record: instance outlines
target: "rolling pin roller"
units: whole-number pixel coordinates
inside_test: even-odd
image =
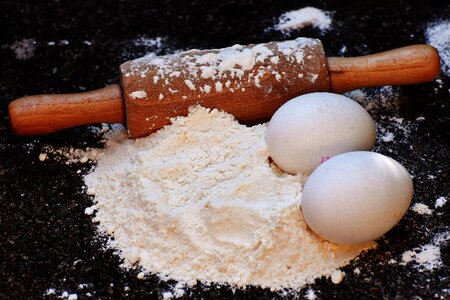
[[[170,118],[181,115],[187,115],[189,107],[197,104],[211,108],[216,108],[233,114],[240,121],[250,123],[268,120],[283,103],[296,96],[310,92],[327,91],[340,93],[358,88],[375,86],[413,84],[430,81],[439,75],[440,69],[438,52],[433,47],[426,45],[415,45],[375,54],[355,58],[325,57],[321,41],[314,39],[300,38],[296,40],[245,46],[236,45],[228,48],[212,50],[195,50],[159,57],[146,57],[124,63],[120,66],[122,87],[116,84],[91,92],[72,94],[26,96],[11,102],[9,106],[10,121],[13,131],[21,135],[44,134],[75,126],[99,123],[126,123],[130,138],[145,136],[170,123]]]

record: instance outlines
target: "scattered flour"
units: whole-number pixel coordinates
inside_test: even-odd
[[[188,117],[172,118],[172,124],[145,138],[133,140],[128,139],[124,129],[113,132],[107,142],[107,149],[93,172],[85,176],[85,184],[96,192],[93,208],[96,212],[93,221],[97,223],[99,231],[112,237],[108,242],[110,247],[115,248],[124,260],[123,266],[127,269],[139,264],[146,273],[154,273],[165,279],[174,279],[181,284],[194,285],[198,280],[204,283],[213,282],[241,287],[253,285],[279,290],[286,288],[298,289],[322,276],[333,276],[335,283],[341,281],[344,273],[335,271],[364,250],[376,244],[372,243],[356,246],[337,245],[321,239],[308,229],[300,212],[301,191],[305,176],[285,174],[268,162],[268,154],[265,140],[266,124],[249,127],[241,125],[230,115],[219,111],[197,107],[191,109]],[[174,291],[167,291],[166,298],[170,298]]]
[[[310,289],[308,289],[305,294],[304,297],[308,300],[313,300],[317,299],[317,297],[314,290]]]
[[[394,140],[394,134],[391,132],[385,132],[385,134],[380,137],[383,142],[393,142]]]
[[[141,91],[141,90],[139,91],[135,91],[131,93],[130,94],[129,96],[133,99],[142,99],[147,97],[147,93],[145,91]]]
[[[88,147],[84,149],[78,149],[70,147],[66,147],[56,148],[50,145],[46,145],[42,148],[42,152],[39,156],[39,160],[44,161],[50,157],[56,161],[64,161],[68,165],[75,163],[81,163],[83,164],[89,161],[96,161],[102,154],[102,150],[97,149]]]
[[[331,280],[334,284],[338,284],[341,283],[346,273],[340,270],[335,270],[331,275]]]
[[[17,41],[13,43],[10,47],[10,48],[14,53],[16,57],[16,59],[21,60],[26,60],[32,57],[33,56],[36,49],[36,41],[33,39],[22,39],[24,40]]]
[[[64,291],[56,298],[72,300],[76,300],[78,299],[78,295],[75,293],[70,293],[66,291]],[[56,295],[56,289],[54,288],[50,288],[45,291],[44,296],[49,296]]]
[[[184,288],[186,287],[183,284],[179,283],[178,282],[175,286],[171,287],[171,290],[167,291],[166,291],[162,293],[163,299],[171,299],[175,298],[176,299],[180,298],[184,296],[186,292]]]
[[[127,60],[128,60],[145,56],[148,58],[151,57],[155,57],[158,55],[175,52],[168,48],[166,38],[162,37],[156,37],[140,36],[135,39],[126,41],[126,42],[123,46],[122,53],[122,57]]]
[[[433,211],[426,205],[422,203],[416,203],[412,206],[411,210],[415,212],[422,215],[432,215]]]
[[[412,144],[410,140],[418,127],[418,123],[426,119],[422,117],[415,118],[417,120],[408,120],[395,116],[401,114],[400,109],[403,97],[398,87],[384,86],[384,87],[360,89],[349,92],[344,95],[354,100],[363,106],[373,117],[377,128],[377,145],[375,146],[375,150],[379,145],[388,143],[393,146],[399,143],[403,143]],[[390,152],[394,150],[386,148]]]
[[[373,113],[378,111],[381,109],[385,109],[395,111],[397,111],[399,107],[401,98],[400,95],[399,88],[390,86],[386,86],[382,87],[374,88],[359,89],[348,92],[344,94],[346,96],[354,100],[359,103],[368,111]]]
[[[69,300],[77,300],[78,299],[78,295],[76,294],[69,294],[67,298]]]
[[[170,55],[158,56],[152,55],[133,60],[120,66],[125,79],[131,77],[144,82],[146,77],[150,79],[147,92],[151,100],[162,100],[157,93],[152,93],[152,89],[157,89],[164,95],[179,93],[175,96],[187,99],[193,97],[201,97],[212,92],[229,92],[233,93],[255,87],[263,90],[265,94],[276,93],[277,89],[267,83],[273,78],[281,84],[286,85],[298,84],[307,78],[310,82],[315,82],[324,75],[315,68],[311,67],[320,58],[310,54],[317,49],[321,49],[320,41],[315,39],[298,38],[294,40],[245,46],[237,45],[220,49],[213,49],[206,51],[192,50]],[[297,72],[289,72],[284,65],[289,65],[293,69],[301,69],[306,73],[305,79],[300,79],[305,75]],[[164,100],[170,98],[164,96]]]
[[[377,130],[377,133],[375,149],[383,143],[388,143],[394,147],[400,143],[406,143],[410,145],[409,148],[413,150],[413,146],[410,140],[413,138],[418,127],[417,122],[410,120],[406,120],[403,118],[396,117],[376,114],[372,114],[373,118],[374,117]],[[384,148],[388,151],[391,152],[394,151],[390,148]]]
[[[388,262],[388,264],[397,264],[397,260],[393,259],[390,259]]]
[[[47,154],[45,153],[40,153],[39,156],[39,160],[41,161],[45,161],[47,158]]]
[[[411,150],[414,148],[414,137],[418,130],[420,123],[427,119],[421,115],[415,119],[406,119],[398,116],[403,115],[400,109],[404,97],[398,87],[384,86],[384,87],[359,89],[349,92],[344,95],[354,100],[363,106],[373,117],[377,128],[377,142],[374,149],[376,151],[380,150],[392,152],[399,150],[394,147],[401,144],[408,145]],[[419,158],[425,162],[425,158]],[[385,147],[393,145],[391,147]]]
[[[51,145],[45,145],[41,148],[41,152],[38,157],[40,161],[50,160],[63,162],[68,165],[76,163],[84,164],[88,162],[96,162],[103,154],[103,149],[99,149],[90,147],[87,147],[83,149],[71,147],[60,147],[58,148]],[[108,134],[113,131],[122,130],[124,127],[120,124],[103,124],[100,128],[96,126],[90,126],[91,131],[99,137],[103,138],[103,141],[107,141],[105,139]],[[90,189],[90,190],[93,194],[96,190]]]
[[[332,22],[331,14],[329,12],[325,12],[319,9],[312,7],[307,7],[297,10],[290,11],[285,13],[280,16],[278,22],[274,27],[275,29],[284,33],[288,33],[294,30],[297,30],[308,26],[312,26],[319,29],[323,33],[327,31],[330,27]]]
[[[139,272],[141,273],[138,273],[136,277],[139,279],[141,279],[141,280],[145,278],[145,273],[143,272]]]
[[[85,208],[85,214],[88,215],[92,215],[94,212],[95,211],[93,207],[89,207]]]
[[[443,266],[441,255],[440,247],[450,239],[450,232],[446,230],[446,232],[438,234],[434,237],[433,241],[429,244],[423,245],[414,249],[405,251],[402,255],[402,262],[400,262],[400,265],[407,265],[408,263],[412,263],[414,267],[420,271],[431,271],[435,269]]]
[[[144,37],[143,36],[138,38],[137,39],[132,41],[135,47],[136,46],[143,46],[153,48],[161,49],[163,45],[163,38],[159,37],[152,38]]]
[[[442,72],[449,76],[450,76],[450,20],[449,20],[439,22],[430,24],[426,30],[425,34],[427,43],[435,47],[439,52],[442,64],[441,65]]]
[[[56,289],[54,288],[50,288],[46,290],[44,294],[45,295],[52,295],[56,294]]]
[[[414,261],[415,263],[419,264],[422,269],[431,270],[437,267],[441,266],[442,263],[440,259],[440,248],[434,245],[427,244],[415,249],[406,251],[402,255],[402,263],[406,264],[406,263]]]
[[[443,197],[438,197],[440,198],[436,199],[435,204],[435,208],[439,208],[444,206],[446,204],[447,200],[446,198],[442,196]]]

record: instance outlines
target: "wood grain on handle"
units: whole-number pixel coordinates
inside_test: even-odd
[[[17,134],[22,135],[30,135],[45,134],[72,127],[83,125],[99,123],[124,123],[125,117],[125,112],[121,89],[119,85],[115,84],[104,88],[84,93],[52,95],[44,95],[26,96],[18,99],[10,103],[9,108],[10,122],[12,130]]]
[[[360,88],[388,85],[402,85],[415,84],[430,81],[439,76],[440,70],[440,64],[439,55],[437,51],[434,47],[426,45],[413,45],[375,54],[358,57],[349,58],[345,57],[331,57],[327,58],[330,78],[330,92],[341,93]]]

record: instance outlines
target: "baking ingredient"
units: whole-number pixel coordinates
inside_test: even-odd
[[[162,37],[153,37],[151,38],[143,36],[140,36],[140,37],[132,41],[135,51],[137,47],[143,46],[147,47],[152,50],[154,49],[159,50],[161,50],[163,48],[163,44],[164,40]]]
[[[363,151],[356,151],[338,155],[328,160],[317,168],[308,179],[304,187],[301,207],[306,222],[317,234],[330,241],[343,244],[353,244],[370,241],[379,237],[396,225],[406,212],[411,202],[413,191],[413,185],[411,177],[406,169],[393,159],[378,153]]]
[[[444,20],[446,21],[437,22],[430,24],[427,28],[425,34],[427,43],[433,46],[438,50],[441,60],[441,66],[442,72],[449,76],[450,76],[450,20]]]
[[[135,91],[131,93],[130,94],[129,96],[134,99],[142,99],[147,97],[147,93],[144,91]]]
[[[66,291],[63,291],[60,296],[56,297],[59,298],[71,300],[76,300],[78,299],[78,295],[74,293],[70,293]],[[56,295],[56,289],[54,288],[50,288],[45,291],[44,296],[47,296]]]
[[[148,58],[171,53],[175,52],[176,50],[170,48],[165,37],[153,36],[142,35],[126,42],[123,46],[121,53],[121,55],[124,61],[135,59],[144,56]]]
[[[167,290],[163,292],[163,299],[171,299],[175,298],[176,299],[180,298],[184,296],[186,292],[183,284],[178,283],[173,286],[170,287],[170,290]]]
[[[317,299],[317,297],[314,290],[310,288],[310,289],[307,290],[304,296],[306,300],[312,300]]]
[[[380,138],[382,141],[387,143],[388,142],[393,142],[394,140],[394,134],[391,132],[384,132],[384,135],[381,135]]]
[[[390,114],[397,112],[401,106],[401,99],[402,99],[399,87],[385,86],[381,87],[360,89],[355,90],[345,93],[344,95],[352,99],[362,105],[365,109],[373,114],[379,114],[377,115],[387,114],[386,111]]]
[[[438,197],[440,198],[436,199],[435,204],[435,208],[439,208],[444,206],[446,204],[447,200],[446,198],[442,196],[443,197]]]
[[[343,279],[346,273],[340,270],[337,270],[333,272],[331,276],[331,281],[335,284],[339,284]]]
[[[42,148],[42,152],[39,156],[39,160],[40,158],[41,162],[44,157],[46,159],[51,158],[57,161],[65,160],[65,163],[68,165],[75,163],[81,163],[83,164],[89,161],[95,161],[101,154],[98,149],[87,147],[84,149],[69,148],[67,147],[56,148],[51,145],[44,145]]]
[[[294,30],[297,30],[308,26],[312,26],[319,29],[323,33],[329,29],[332,22],[331,14],[329,12],[325,12],[319,9],[312,7],[305,7],[300,9],[287,12],[283,14],[279,17],[278,23],[274,27],[275,29],[284,33],[288,33]]]
[[[319,164],[333,156],[345,152],[359,150],[370,150],[374,146],[376,133],[374,122],[371,117],[359,104],[348,98],[337,94],[320,92],[302,95],[287,102],[278,109],[270,120],[267,131],[267,142],[270,155],[274,162],[284,171],[293,174],[297,173],[310,174]]]
[[[419,270],[420,272],[425,271],[430,271],[445,266],[442,260],[441,253],[441,248],[446,246],[450,238],[450,231],[444,231],[436,234],[430,243],[421,245],[410,250],[405,251],[402,255],[402,260],[399,265],[413,264],[413,267]]]
[[[21,60],[25,60],[29,59],[34,56],[34,53],[36,49],[36,41],[33,39],[24,39],[17,41],[10,45],[10,49],[15,53],[16,59]]]
[[[303,176],[285,174],[269,161],[265,140],[266,124],[249,127],[237,123],[230,114],[200,107],[191,108],[189,116],[172,118],[172,124],[145,138],[133,140],[127,138],[126,131],[117,131],[108,139],[106,152],[99,158],[97,168],[85,177],[86,186],[95,192],[94,206],[95,214],[93,221],[97,222],[100,231],[112,237],[108,245],[117,249],[124,260],[124,267],[141,266],[144,272],[157,273],[162,279],[173,279],[192,286],[199,280],[203,282],[226,283],[241,287],[251,284],[275,289],[290,288],[298,289],[322,276],[329,276],[363,250],[374,245],[342,246],[326,241],[309,231],[299,211]]]
[[[432,215],[433,211],[425,204],[421,203],[415,203],[411,208],[415,213],[423,215]]]
[[[442,263],[440,256],[440,248],[434,245],[427,245],[429,244],[416,248],[413,250],[409,250],[405,251],[402,255],[402,265],[413,261],[422,266],[423,269],[431,270],[441,265]]]

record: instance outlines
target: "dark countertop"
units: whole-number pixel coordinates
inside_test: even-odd
[[[341,48],[346,45],[346,56],[355,56],[424,42],[424,30],[429,22],[450,18],[450,6],[447,1],[319,1],[219,1],[191,1],[180,3],[176,1],[77,1],[55,0],[46,2],[2,0],[0,4],[0,64],[2,69],[0,79],[0,299],[55,298],[65,292],[76,293],[81,300],[88,292],[95,298],[149,298],[161,296],[174,282],[161,282],[155,275],[139,281],[136,277],[137,271],[121,272],[119,258],[110,250],[104,250],[105,240],[98,237],[90,216],[84,215],[84,209],[91,205],[91,199],[83,193],[82,175],[90,171],[91,163],[66,165],[63,161],[49,160],[42,162],[38,158],[44,146],[81,148],[102,147],[101,140],[89,127],[81,127],[42,137],[17,137],[9,131],[7,104],[15,98],[30,94],[76,92],[99,88],[118,81],[118,65],[125,61],[156,50],[158,54],[169,53],[176,49],[211,48],[288,39],[279,32],[267,30],[281,13],[294,9],[310,6],[334,12],[332,29],[324,34],[313,28],[306,28],[292,33],[291,38],[299,36],[316,37],[322,39],[328,56],[338,56]],[[436,234],[448,231],[450,223],[450,207],[449,202],[431,215],[420,215],[410,210],[400,224],[379,241],[379,247],[362,255],[343,269],[347,274],[338,286],[327,279],[319,279],[310,287],[319,298],[357,299],[416,299],[450,299],[450,242],[442,243],[440,250],[443,266],[432,271],[419,270],[412,263],[405,266],[389,262],[392,258],[399,262],[404,251],[429,243]],[[388,144],[378,140],[375,150],[399,160],[414,176],[415,192],[413,203],[420,202],[434,208],[436,198],[450,196],[450,90],[450,78],[441,74],[440,80],[425,84],[399,88],[402,107],[398,110],[378,110],[372,115],[382,127],[390,129],[398,138]],[[253,287],[235,291],[225,286],[204,286],[200,284],[185,293],[185,298],[284,298],[267,290]],[[10,49],[25,41],[35,49],[21,59]],[[387,116],[402,118],[411,125],[406,135]],[[145,39],[163,37],[162,47],[151,46]],[[56,295],[44,296],[45,291],[50,288],[56,289]],[[352,272],[357,266],[362,272],[358,275]],[[378,91],[373,89],[366,92],[374,94]]]

